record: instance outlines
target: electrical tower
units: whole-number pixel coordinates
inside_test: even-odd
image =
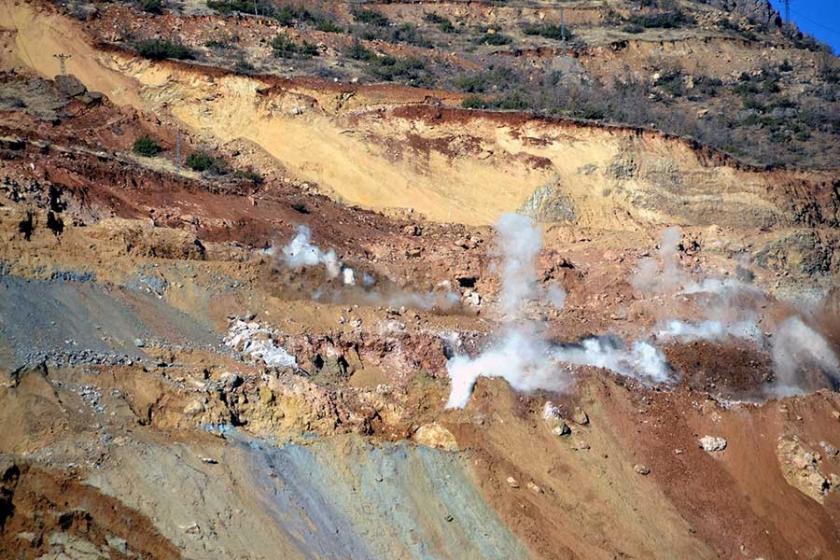
[[[54,54],[53,57],[59,60],[60,74],[62,76],[66,75],[66,60],[71,58],[72,55],[64,53]]]

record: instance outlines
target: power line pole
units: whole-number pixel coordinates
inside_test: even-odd
[[[786,24],[790,24],[790,0],[784,0],[785,20]]]
[[[62,76],[66,75],[66,60],[72,58],[72,55],[64,53],[60,53],[58,54],[54,54],[53,57],[59,60],[60,74]]]
[[[564,13],[564,9],[562,6],[560,9],[560,26],[562,43],[565,48],[566,37],[566,33]]]
[[[176,169],[176,173],[180,173],[180,169],[181,139],[180,130],[176,130],[176,150],[175,159]]]

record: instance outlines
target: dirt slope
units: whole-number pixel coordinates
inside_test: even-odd
[[[457,108],[461,95],[395,86],[237,75],[208,66],[149,60],[89,41],[88,30],[103,21],[76,22],[45,5],[0,0],[3,44],[0,95],[0,426],[0,550],[11,558],[594,558],[840,558],[840,400],[832,357],[840,351],[838,193],[836,172],[754,169],[695,144],[652,131]],[[514,328],[501,305],[506,295],[493,223],[507,210],[530,215],[539,223],[516,239],[543,238],[525,292],[564,288],[565,302],[541,295],[519,310],[528,337],[544,340],[551,374],[569,380],[564,391],[517,391],[505,380],[480,378],[465,408],[447,408],[452,358],[477,356]],[[549,352],[583,350],[587,343],[626,353],[644,342],[663,362],[667,381],[652,383],[634,375],[638,363],[556,361]],[[755,325],[751,331],[693,337],[662,334],[672,320],[697,328],[741,314]],[[231,166],[221,172],[188,170],[173,161],[176,144],[185,154],[201,148]],[[287,244],[308,225],[318,266],[293,266]],[[780,368],[779,343],[791,318],[807,336],[792,340],[793,373]],[[595,22],[603,13],[579,3],[569,7],[569,21]],[[146,134],[161,144],[154,158],[131,153],[135,141]],[[415,17],[416,5],[381,5],[390,17]],[[59,52],[72,53],[67,76],[54,80]],[[780,375],[800,382],[793,397],[778,388]],[[438,6],[478,17],[474,2]],[[678,277],[680,289],[657,287]]]

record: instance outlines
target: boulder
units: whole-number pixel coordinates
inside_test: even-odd
[[[449,430],[437,423],[433,422],[422,426],[414,433],[413,440],[418,444],[449,451],[457,451],[458,447],[457,442],[454,436]]]
[[[60,75],[55,77],[55,86],[61,93],[69,97],[75,97],[83,95],[87,90],[83,83],[72,75]]]
[[[707,452],[716,452],[723,451],[727,446],[727,442],[725,438],[712,436],[707,435],[703,437],[699,440],[700,447]]]

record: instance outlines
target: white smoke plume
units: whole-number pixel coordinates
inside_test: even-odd
[[[654,257],[648,257],[640,260],[635,274],[631,280],[632,285],[640,291],[654,293],[670,293],[678,291],[688,282],[688,278],[682,268],[679,261],[679,249],[682,239],[682,231],[677,227],[670,227],[663,231],[660,239],[658,256]]]
[[[293,269],[323,265],[329,278],[335,278],[342,274],[344,283],[351,285],[355,283],[354,273],[352,269],[343,267],[334,250],[324,251],[319,247],[311,242],[311,231],[306,225],[300,225],[291,241],[281,249],[282,259],[287,266]]]
[[[501,275],[503,280],[500,296],[500,307],[505,316],[510,319],[517,319],[522,311],[523,303],[532,298],[536,291],[536,259],[542,247],[541,233],[535,228],[527,217],[516,214],[503,214],[496,224],[498,256],[502,257]]]
[[[563,390],[571,383],[570,369],[562,364],[601,367],[650,383],[667,381],[670,377],[670,370],[661,352],[646,342],[635,342],[629,350],[615,338],[598,338],[588,339],[576,345],[554,346],[539,332],[539,324],[524,317],[524,304],[537,295],[547,297],[553,305],[562,306],[566,294],[556,285],[545,293],[536,288],[536,259],[542,247],[541,233],[529,219],[519,215],[505,214],[497,222],[497,248],[503,259],[501,268],[502,284],[499,302],[506,323],[496,341],[474,358],[464,355],[455,355],[446,363],[451,382],[451,389],[446,408],[461,408],[466,406],[478,377],[503,377],[515,390],[530,391],[540,389],[556,391]]]
[[[840,383],[840,360],[832,350],[828,342],[815,330],[806,324],[798,317],[790,317],[779,325],[774,336],[772,355],[776,380],[774,391],[781,395],[797,394],[803,392],[801,373],[803,368],[816,368],[836,385]]]
[[[663,353],[649,342],[643,341],[635,341],[629,349],[625,347],[621,340],[615,337],[589,337],[577,344],[563,346],[552,350],[552,357],[559,361],[575,365],[597,367],[607,369],[628,377],[632,377],[647,385],[668,382],[671,378],[672,373]]]
[[[674,319],[666,322],[660,326],[655,335],[658,340],[677,340],[681,342],[690,342],[698,340],[719,341],[732,337],[744,339],[759,343],[764,342],[764,335],[755,320],[747,320],[732,322],[716,320],[705,320],[697,322],[680,321]]]

